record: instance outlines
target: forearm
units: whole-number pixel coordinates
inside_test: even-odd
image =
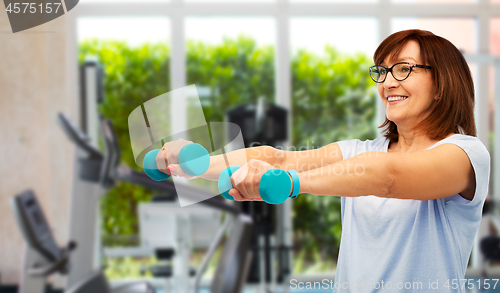
[[[260,147],[255,147],[240,149],[223,154],[212,156],[210,158],[210,165],[208,170],[200,177],[208,180],[217,181],[221,172],[228,166],[242,166],[252,159],[264,161],[279,169],[281,164],[280,151],[270,146],[258,146]]]
[[[387,197],[394,178],[388,166],[389,160],[389,154],[378,152],[369,152],[329,165],[299,173],[300,185],[300,193],[307,193],[315,195],[327,195],[353,197],[357,196],[374,195],[382,197]]]
[[[279,150],[279,154],[277,156],[281,159],[279,163],[281,165],[275,167],[280,169],[287,170],[293,169],[299,172],[303,172],[319,168],[333,164],[342,160],[342,153],[340,148],[337,143],[332,143],[320,148],[301,151],[291,151]]]

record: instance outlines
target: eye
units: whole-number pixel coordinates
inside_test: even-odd
[[[387,71],[386,70],[385,68],[380,68],[379,67],[378,72],[380,75],[385,75]]]
[[[401,66],[400,71],[400,72],[404,73],[408,73],[410,70],[411,69],[410,66],[404,65],[405,66]]]

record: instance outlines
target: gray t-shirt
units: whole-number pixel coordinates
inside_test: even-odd
[[[453,284],[463,279],[476,233],[481,219],[483,204],[487,196],[490,171],[490,156],[484,145],[476,137],[456,134],[440,141],[430,148],[447,143],[455,144],[466,152],[475,172],[476,186],[475,194],[472,201],[465,199],[458,194],[444,198],[426,201],[402,199],[393,199],[370,196],[341,198],[342,224],[342,236],[335,280],[334,292],[399,292],[403,291],[420,292],[464,292],[461,282],[458,289]],[[361,141],[357,140],[342,141],[338,143],[343,155],[344,160],[362,153],[371,151],[388,152],[389,139],[379,138],[374,140]]]

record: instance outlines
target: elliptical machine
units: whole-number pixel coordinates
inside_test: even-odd
[[[14,197],[11,203],[15,218],[25,240],[27,245],[24,260],[24,267],[22,279],[20,283],[19,293],[41,293],[45,292],[46,282],[46,278],[54,274],[66,275],[71,268],[70,257],[71,252],[75,250],[77,246],[76,242],[70,241],[64,248],[57,245],[44,213],[33,191],[28,190]],[[127,293],[138,292],[153,293],[157,291],[147,282],[138,282],[127,284],[111,290],[106,278],[101,270],[97,270],[71,288],[65,291],[65,293]]]

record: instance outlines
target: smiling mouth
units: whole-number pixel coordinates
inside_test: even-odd
[[[396,101],[404,100],[408,98],[408,96],[390,96],[392,97],[388,97],[388,100],[389,102]]]

